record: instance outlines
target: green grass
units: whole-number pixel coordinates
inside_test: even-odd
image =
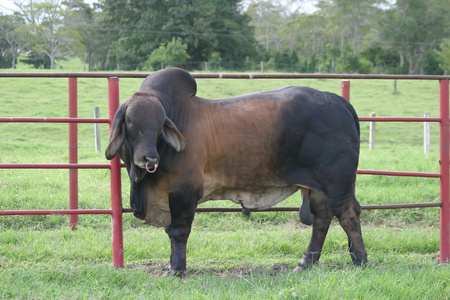
[[[364,210],[361,216],[364,236],[370,262],[366,268],[353,268],[347,249],[347,238],[337,222],[333,222],[318,266],[297,274],[291,272],[305,251],[310,238],[311,229],[301,224],[296,212],[254,212],[249,219],[237,213],[197,213],[188,245],[188,274],[183,280],[166,276],[171,246],[164,230],[145,226],[130,214],[124,214],[124,241],[125,269],[112,268],[111,221],[108,215],[80,215],[77,231],[68,229],[68,216],[0,216],[0,298],[5,299],[297,299],[410,299],[419,297],[425,299],[446,299],[450,292],[450,268],[437,262],[439,247],[439,208],[394,210]],[[422,145],[422,124],[377,123],[377,150],[368,151],[368,123],[361,123],[362,133],[360,169],[439,173],[438,125],[432,124],[432,152],[424,155]],[[373,110],[380,116],[422,117],[425,111],[438,116],[438,83],[433,81],[397,81],[398,92],[394,94],[392,80],[351,80],[351,101],[360,116],[369,116]],[[0,163],[68,163],[67,124],[0,123]],[[68,209],[68,170],[0,170],[0,209]],[[33,78],[0,78],[0,117],[68,117],[67,79]],[[362,205],[431,202],[439,202],[439,180],[430,178],[406,178],[387,176],[358,175],[356,195]],[[198,95],[205,98],[218,98],[291,85],[305,85],[340,94],[340,80],[268,80],[198,79]],[[109,208],[109,172],[105,170],[79,170],[79,208]],[[91,119],[95,105],[100,107],[102,117],[107,117],[107,79],[78,79],[78,116]],[[106,163],[103,153],[95,153],[93,124],[79,124],[79,163]],[[140,87],[142,79],[120,79],[120,97],[121,103]],[[123,170],[122,195],[125,208],[129,206],[129,181]],[[75,61],[66,61],[61,72],[82,71]],[[299,206],[301,196],[293,195],[279,206]],[[108,143],[108,126],[104,123],[101,127],[103,150]],[[236,206],[228,201],[205,202],[202,206]],[[33,71],[22,67],[18,71]]]
[[[418,294],[424,299],[444,299],[449,293],[448,277],[449,273],[448,266],[435,263],[438,246],[438,230],[429,228],[418,232],[415,228],[365,227],[365,238],[371,261],[367,267],[359,268],[351,266],[344,234],[336,225],[331,228],[320,264],[316,267],[297,274],[291,272],[299,258],[300,249],[304,249],[309,238],[309,231],[301,225],[282,226],[237,219],[239,225],[246,224],[241,230],[235,227],[230,230],[196,227],[190,239],[188,250],[188,275],[182,280],[166,275],[169,251],[168,240],[162,230],[147,228],[128,229],[125,233],[125,252],[127,263],[125,269],[113,269],[110,263],[110,235],[107,230],[81,226],[75,233],[67,229],[37,231],[25,230],[4,230],[1,235],[0,264],[0,295],[4,298],[14,298],[93,299],[252,299],[294,299],[295,295],[309,299],[409,299]]]

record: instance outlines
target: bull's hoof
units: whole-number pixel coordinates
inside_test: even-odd
[[[186,273],[186,270],[174,270],[171,268],[169,268],[169,270],[168,274],[174,277],[182,278],[185,277]]]
[[[303,271],[311,267],[314,264],[310,261],[308,262],[304,260],[301,260],[293,271],[294,273],[298,273]]]
[[[363,266],[367,265],[368,261],[367,257],[367,253],[365,251],[361,253],[353,252],[351,250],[350,254],[352,261],[355,266]]]
[[[299,273],[303,271],[305,269],[299,266],[296,266],[293,271],[293,273]]]
[[[243,207],[242,212],[246,217],[250,217],[251,211],[251,209],[245,208],[244,209]]]
[[[360,267],[364,267],[366,266],[368,262],[367,258],[363,258],[365,259],[357,260],[353,260],[354,267],[355,266]]]

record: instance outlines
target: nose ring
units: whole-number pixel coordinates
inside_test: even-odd
[[[152,173],[156,172],[158,165],[159,164],[155,164],[153,168],[154,169],[149,169],[148,164],[150,163],[148,162],[147,162],[145,167],[146,167],[147,172]]]

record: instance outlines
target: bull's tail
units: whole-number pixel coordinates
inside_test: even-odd
[[[299,214],[300,214],[300,221],[306,225],[311,225],[313,224],[313,220],[310,207],[310,195],[311,191],[309,189],[305,188],[301,188],[302,200],[302,205],[301,205]]]
[[[357,130],[358,136],[359,138],[360,136],[360,128],[359,119],[357,114],[355,110],[351,104],[346,100],[345,99],[346,106],[347,104],[347,109],[349,110],[352,115],[355,122],[355,126]]]

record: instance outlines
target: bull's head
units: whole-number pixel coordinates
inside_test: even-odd
[[[105,153],[107,159],[112,159],[115,155],[119,155],[126,165],[129,173],[130,179],[137,183],[145,176],[146,172],[156,172],[160,158],[157,149],[157,143],[160,136],[171,146],[178,152],[182,152],[185,147],[185,139],[171,120],[167,117],[163,106],[153,94],[144,92],[136,93],[120,106],[115,115],[112,125],[109,144]]]

